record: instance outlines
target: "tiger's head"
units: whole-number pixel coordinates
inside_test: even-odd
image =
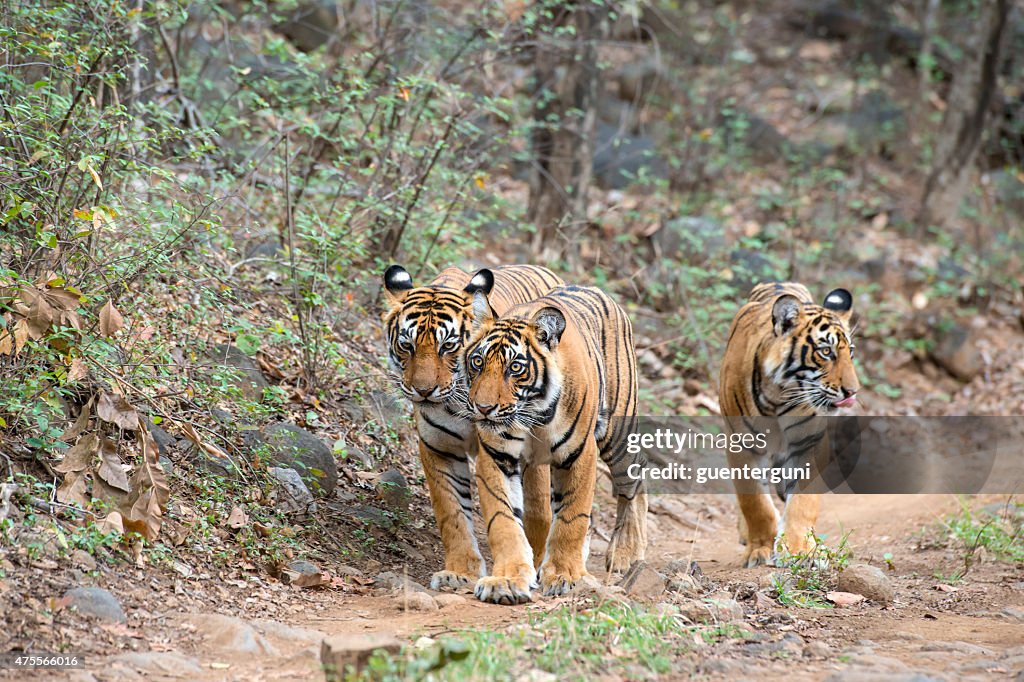
[[[772,305],[773,336],[762,353],[762,372],[779,388],[785,409],[805,405],[821,415],[854,405],[860,386],[853,361],[854,349],[849,326],[853,300],[849,291],[840,288],[829,292],[821,306],[804,302],[789,294],[779,296]]]
[[[389,308],[383,315],[384,329],[388,345],[389,368],[396,382],[407,397],[417,403],[440,403],[451,398],[464,383],[460,377],[462,348],[470,336],[473,313],[474,294],[480,292],[485,298],[494,284],[493,274],[488,270],[479,271],[463,290],[437,286],[414,287],[411,275],[401,266],[391,265],[384,274],[384,292]]]
[[[466,377],[469,383],[468,405],[471,419],[482,426],[492,428],[528,428],[545,422],[545,416],[558,399],[562,378],[558,366],[556,351],[566,326],[565,315],[557,308],[548,306],[533,313],[529,318],[515,317],[496,319],[477,295],[478,312],[473,338],[467,346],[465,356]]]

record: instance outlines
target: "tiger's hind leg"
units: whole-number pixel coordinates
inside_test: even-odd
[[[453,454],[439,454],[420,441],[420,456],[445,552],[445,569],[433,574],[430,585],[433,590],[449,589],[457,590],[467,586],[485,574],[485,565],[473,533],[470,467],[467,456],[459,457]]]
[[[523,479],[524,505],[524,529],[533,553],[534,568],[539,569],[544,557],[548,537],[552,520],[551,497],[551,481],[550,466],[546,464],[530,464],[524,468]]]
[[[821,496],[817,494],[795,494],[788,497],[782,519],[782,534],[776,544],[776,553],[780,554],[785,551],[793,555],[808,555],[815,549],[817,542],[814,529],[820,509]]]
[[[617,498],[616,525],[606,555],[605,567],[609,573],[626,572],[633,563],[644,559],[647,542],[647,521],[648,501],[646,491],[639,485],[631,498],[621,493]]]

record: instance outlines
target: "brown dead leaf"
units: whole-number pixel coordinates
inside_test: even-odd
[[[241,507],[235,505],[232,509],[226,522],[226,524],[229,528],[237,530],[243,528],[249,522],[249,517]]]
[[[101,310],[99,315],[100,327],[100,332],[104,337],[110,338],[124,327],[124,318],[109,299]]]
[[[85,472],[81,471],[74,471],[67,474],[62,483],[55,492],[56,500],[64,504],[76,504],[83,508],[87,507],[91,501],[87,493]]]
[[[28,323],[26,319],[19,319],[14,326],[14,333],[15,355],[20,354],[20,353],[26,344],[30,335]]]
[[[84,471],[90,467],[95,457],[99,447],[97,436],[93,434],[86,434],[76,444],[67,451],[62,461],[52,467],[55,471],[65,474]]]
[[[138,414],[134,407],[122,396],[104,392],[99,395],[97,406],[97,416],[105,422],[112,423],[124,430],[138,431],[140,427]]]
[[[933,588],[937,590],[946,593],[953,593],[958,591],[958,588],[954,586],[946,584],[936,584]]]
[[[104,437],[101,441],[99,450],[100,464],[96,474],[109,485],[125,492],[130,492],[129,482],[118,453],[116,444],[108,438]]]
[[[122,514],[117,511],[112,511],[103,519],[102,519],[98,525],[99,530],[104,533],[116,532],[120,534],[124,534],[124,526]]]
[[[87,364],[80,358],[73,358],[69,367],[67,375],[67,380],[69,384],[75,384],[87,378],[89,371]]]
[[[83,433],[88,426],[90,420],[92,415],[92,411],[95,398],[93,396],[82,409],[74,424],[60,436],[60,440],[66,442],[70,442]]]
[[[193,425],[182,421],[179,425],[186,438],[223,466],[229,470],[234,469],[234,463],[228,454],[216,446],[206,442],[200,438]]]
[[[862,595],[853,593],[836,591],[831,591],[826,594],[826,598],[838,607],[843,607],[852,606],[864,601],[866,598]]]
[[[130,481],[131,493],[122,506],[125,529],[138,533],[150,541],[154,541],[158,535],[170,496],[170,492],[166,476],[159,463],[159,453],[157,445],[146,429],[145,424],[140,424],[136,434],[142,452],[141,463]]]
[[[0,331],[0,355],[11,355],[14,351],[13,337],[6,331]]]

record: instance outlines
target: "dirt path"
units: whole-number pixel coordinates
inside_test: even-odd
[[[1024,578],[1021,567],[992,562],[976,567],[962,584],[940,588],[932,573],[958,561],[944,549],[928,547],[924,539],[942,516],[959,508],[953,496],[866,496],[838,495],[825,498],[820,529],[833,544],[846,530],[857,561],[886,566],[883,557],[890,553],[893,569],[889,575],[898,596],[890,607],[867,603],[840,609],[804,609],[746,603],[744,627],[752,634],[745,640],[731,640],[694,652],[696,669],[709,678],[729,678],[753,672],[765,679],[884,679],[876,675],[910,679],[911,672],[933,678],[1024,679]],[[74,680],[188,679],[203,680],[284,680],[319,679],[319,649],[325,635],[389,631],[405,641],[467,628],[499,629],[527,619],[529,612],[550,609],[571,599],[547,600],[516,608],[485,605],[470,598],[435,611],[406,611],[399,597],[350,594],[334,590],[288,592],[283,598],[295,600],[293,615],[274,621],[168,611],[161,618],[167,640],[148,651],[112,656],[65,677]],[[688,497],[654,503],[649,563],[662,570],[672,559],[693,559],[720,591],[743,599],[772,568],[741,570],[730,500],[722,496]],[[600,547],[596,547],[591,569],[599,576]]]

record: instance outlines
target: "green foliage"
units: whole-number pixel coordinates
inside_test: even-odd
[[[528,625],[515,626],[504,632],[483,630],[456,632],[423,649],[406,648],[399,656],[376,654],[359,679],[374,680],[428,679],[441,680],[514,680],[525,669],[535,668],[555,674],[562,679],[584,679],[609,675],[631,679],[645,679],[653,675],[670,673],[674,656],[685,654],[690,628],[681,626],[672,616],[655,614],[640,607],[617,603],[605,603],[581,610],[567,605],[545,614],[532,614]]]
[[[852,552],[848,544],[848,533],[841,537],[837,547],[832,548],[827,545],[824,537],[817,537],[815,547],[806,553],[787,555],[784,560],[784,570],[773,573],[771,591],[781,605],[805,608],[832,608],[831,604],[825,600],[825,594],[835,586],[839,572],[848,565]]]
[[[1024,504],[1009,497],[999,510],[987,509],[973,512],[966,499],[962,500],[960,512],[942,521],[943,530],[953,548],[958,552],[963,563],[962,567],[947,574],[941,574],[946,582],[957,582],[967,575],[973,566],[987,557],[992,559],[1018,564],[1024,561]]]

